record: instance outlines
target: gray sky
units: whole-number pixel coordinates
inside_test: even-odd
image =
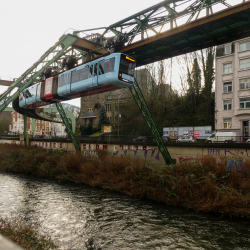
[[[60,36],[71,29],[82,30],[101,27],[108,26],[123,19],[162,1],[163,0],[128,0],[124,1],[114,0],[97,0],[91,1],[83,0],[79,1],[73,0],[69,1],[49,0],[38,1],[30,0],[0,0],[1,11],[0,14],[0,76],[2,79],[17,78],[36,62],[41,56],[45,52],[59,40]],[[77,106],[81,106],[79,98],[68,102]],[[233,5],[240,3],[243,0],[227,0],[227,2]],[[7,87],[0,87],[1,94]]]
[[[39,59],[41,55],[57,42],[61,35],[71,28],[79,30],[108,26],[140,11],[160,2],[162,0],[128,0],[124,1],[114,0],[99,0],[91,1],[83,0],[79,1],[73,0],[69,1],[49,0],[38,1],[30,0],[0,0],[1,11],[0,12],[0,75],[3,79],[16,78],[26,71],[29,67]],[[80,106],[80,99],[73,101],[74,105]],[[4,91],[5,87],[0,87],[0,92]]]

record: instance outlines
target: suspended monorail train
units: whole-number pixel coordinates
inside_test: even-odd
[[[22,91],[19,97],[19,106],[24,108],[33,109],[50,104],[51,103],[59,102],[85,96],[97,94],[109,91],[132,86],[134,82],[134,78],[136,63],[135,59],[123,53],[114,53],[104,57],[100,58],[84,64],[55,76],[48,78],[44,81],[37,83]]]

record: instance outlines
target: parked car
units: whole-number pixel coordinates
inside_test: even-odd
[[[133,139],[133,141],[144,142],[150,141],[152,139],[150,137],[146,136],[140,136],[138,137]]]
[[[184,136],[179,138],[175,141],[178,143],[183,142],[193,143],[198,141],[197,140],[195,137],[191,136]]]
[[[164,143],[168,143],[172,141],[171,140],[170,137],[166,136],[162,136],[162,138],[164,142]],[[157,140],[153,139],[154,142],[157,142],[155,141]]]
[[[246,142],[246,143],[250,143],[250,139],[249,138]]]

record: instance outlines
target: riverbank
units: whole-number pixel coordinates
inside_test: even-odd
[[[217,212],[221,214],[250,218],[250,179],[247,171],[243,172],[226,172],[224,168],[225,162],[222,158],[220,166],[212,156],[205,157],[199,162],[192,161],[192,162],[185,161],[172,166],[165,167],[165,166],[154,165],[150,162],[142,160],[132,160],[125,157],[120,157],[105,155],[103,151],[99,151],[99,158],[92,158],[84,157],[79,154],[68,154],[58,151],[52,153],[43,151],[40,147],[26,147],[15,145],[6,145],[0,145],[0,170],[5,171],[27,174],[45,178],[52,178],[61,181],[71,181],[77,183],[82,183],[90,185],[94,187],[101,187],[117,191],[132,196],[142,197],[166,203],[166,204],[180,206],[198,211],[211,212]],[[249,167],[250,160],[246,160],[245,168]]]

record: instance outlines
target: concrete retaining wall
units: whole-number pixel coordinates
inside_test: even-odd
[[[232,145],[218,144],[198,145],[192,144],[193,145],[187,144],[168,144],[167,147],[172,158],[176,163],[184,159],[198,159],[207,155],[211,155],[218,158],[225,157],[235,159],[245,159],[250,156],[250,145],[246,144],[234,144]],[[107,151],[110,155],[117,156],[129,157],[133,159],[146,159],[151,161],[155,163],[166,164],[157,146],[155,145],[125,145],[113,144],[91,143],[81,143],[81,149],[85,155],[95,155],[98,150],[102,150]],[[75,148],[71,142],[57,142],[35,141],[31,141],[29,145],[36,146],[34,145],[50,150],[62,150],[69,151],[73,153],[75,152]],[[21,142],[17,140],[1,140],[0,143],[17,144],[21,144]]]

